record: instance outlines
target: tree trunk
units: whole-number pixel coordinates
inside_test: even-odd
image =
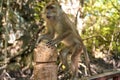
[[[57,80],[57,67],[56,63],[57,59],[57,52],[56,47],[53,46],[49,47],[47,46],[45,42],[40,42],[42,43],[38,43],[40,44],[35,48],[34,53],[34,60],[35,62],[33,75],[34,75],[32,80]]]

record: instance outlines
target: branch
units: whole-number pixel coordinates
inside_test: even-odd
[[[91,36],[87,38],[81,40],[84,40],[82,41],[86,40],[96,37],[100,37],[105,41],[107,41],[107,39],[101,35],[93,35],[95,36]]]
[[[117,6],[115,6],[115,5],[111,0],[111,3],[116,10],[120,13],[120,8],[119,10]]]

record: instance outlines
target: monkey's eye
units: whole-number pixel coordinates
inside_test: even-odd
[[[54,6],[50,6],[52,5],[48,6],[47,5],[46,9],[54,9]]]

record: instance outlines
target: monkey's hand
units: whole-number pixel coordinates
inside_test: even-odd
[[[45,39],[46,40],[51,40],[51,38],[49,36],[45,35],[40,35],[37,40],[36,43],[36,47],[38,43]]]
[[[50,47],[54,46],[57,42],[54,40],[50,40],[45,44],[49,47]]]
[[[53,40],[52,39],[47,42],[46,44],[48,47],[52,47],[56,45],[54,44],[59,44],[61,40],[62,39],[57,38]]]
[[[50,46],[55,46],[53,45],[60,43],[63,39],[64,41],[64,38],[71,36],[70,32],[68,32],[70,31],[66,32],[63,34],[58,36],[54,39],[47,42],[47,44],[50,48]]]

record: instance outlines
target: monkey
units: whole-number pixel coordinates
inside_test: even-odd
[[[82,51],[84,52],[86,61],[86,66],[87,64],[89,74],[91,74],[90,66],[90,62],[89,58],[85,45],[83,43],[82,39],[79,34],[74,23],[69,19],[67,15],[62,9],[60,4],[55,0],[51,1],[46,5],[44,10],[43,13],[43,19],[45,20],[46,24],[47,30],[45,34],[43,34],[38,38],[37,42],[38,44],[40,40],[46,39],[49,41],[45,44],[47,44],[51,46],[55,45],[56,44],[63,43],[65,46],[65,48],[61,50],[61,56],[63,64],[67,67],[66,68],[71,70],[72,74],[72,80],[77,80],[78,76],[78,65]],[[71,60],[71,64],[70,67],[67,61],[67,56],[70,52],[72,53]]]

